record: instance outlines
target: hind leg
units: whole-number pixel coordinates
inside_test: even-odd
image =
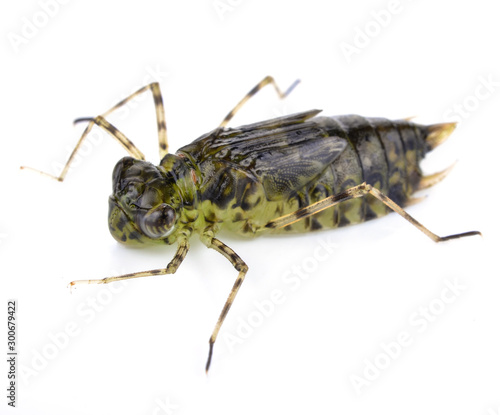
[[[287,226],[337,204],[349,200],[357,198],[364,197],[369,194],[376,198],[387,206],[392,210],[400,215],[435,242],[441,242],[462,237],[477,235],[481,235],[480,231],[472,231],[440,237],[429,230],[411,216],[402,208],[389,198],[377,189],[368,184],[364,183],[348,189],[342,193],[328,197],[322,200],[294,212],[271,221],[265,225],[266,228],[275,229]]]

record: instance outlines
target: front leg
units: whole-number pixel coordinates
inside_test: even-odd
[[[168,152],[168,145],[166,127],[165,114],[159,83],[155,82],[141,88],[130,96],[124,99],[107,111],[94,118],[80,118],[73,121],[76,123],[84,121],[89,121],[88,125],[82,134],[75,147],[69,157],[61,173],[57,176],[29,167],[21,166],[21,169],[29,169],[62,182],[65,178],[74,159],[79,149],[94,125],[98,125],[105,130],[123,146],[132,157],[139,159],[144,160],[144,156],[126,136],[115,127],[108,122],[105,118],[114,111],[123,106],[142,93],[150,90],[153,96],[155,106],[157,123],[160,157],[163,158]]]
[[[213,346],[222,325],[242,283],[248,270],[248,267],[242,259],[229,247],[219,240],[214,237],[212,231],[206,231],[201,237],[201,239],[206,246],[215,250],[227,258],[239,273],[227,299],[219,317],[209,340],[209,353],[206,365],[206,373],[209,370],[213,351]]]
[[[187,239],[179,239],[176,253],[168,265],[164,268],[140,272],[131,273],[118,276],[101,279],[81,280],[72,281],[69,285],[71,288],[75,285],[80,284],[105,284],[113,282],[136,278],[153,276],[158,275],[174,274],[184,259],[189,249],[189,243]]]

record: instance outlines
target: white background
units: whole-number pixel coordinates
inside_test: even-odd
[[[18,300],[18,414],[302,414],[466,414],[491,415],[500,413],[500,370],[498,241],[498,185],[500,73],[498,10],[494,1],[296,1],[278,2],[252,1],[69,1],[65,3],[31,1],[2,3],[0,13],[2,37],[1,92],[0,288],[2,300],[0,319],[6,319],[7,298]],[[220,237],[250,265],[248,276],[221,331],[208,377],[204,371],[210,333],[237,274],[228,261],[193,238],[191,250],[176,275],[138,280],[115,286],[81,286],[71,294],[66,286],[71,280],[103,277],[165,266],[174,254],[174,247],[139,250],[119,246],[109,235],[106,221],[112,167],[126,152],[104,134],[96,135],[63,184],[18,168],[23,164],[51,172],[64,162],[84,126],[71,126],[76,117],[95,116],[154,78],[162,83],[171,152],[216,126],[241,97],[266,75],[272,75],[284,89],[298,77],[302,82],[286,101],[279,101],[271,88],[264,90],[233,119],[232,126],[317,107],[329,115],[348,113],[396,118],[412,116],[422,123],[442,122],[454,118],[461,122],[449,141],[425,160],[424,167],[429,174],[459,161],[447,180],[421,194],[427,198],[408,211],[439,235],[479,229],[484,235],[436,245],[395,214],[368,224],[297,237],[242,240],[226,234]],[[158,162],[153,104],[149,96],[109,119],[130,136],[151,161]],[[268,306],[275,289],[282,293],[280,304]],[[1,391],[7,389],[7,368],[1,368]],[[393,345],[403,331],[411,344]],[[255,325],[251,333],[241,333],[242,321]],[[238,336],[238,331],[247,338],[231,344],[228,335]],[[1,397],[0,413],[13,413]],[[320,247],[325,241],[336,248],[328,254]],[[306,279],[290,282],[299,268]],[[431,305],[429,320],[424,326],[422,313]],[[446,289],[447,284],[458,284],[455,295]],[[265,316],[255,303],[267,304]],[[353,375],[366,382],[353,386]],[[346,55],[347,43],[357,50]]]

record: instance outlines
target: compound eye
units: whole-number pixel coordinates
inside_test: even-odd
[[[158,239],[167,237],[174,229],[174,225],[176,217],[175,211],[172,207],[165,203],[163,203],[149,210],[139,221],[139,225],[142,232],[147,236],[153,239]]]

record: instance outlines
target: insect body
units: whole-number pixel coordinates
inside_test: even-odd
[[[166,268],[95,280],[73,281],[71,285],[79,283],[105,283],[132,278],[174,273],[188,252],[190,236],[197,233],[205,245],[224,255],[238,271],[238,276],[209,340],[210,349],[206,369],[210,366],[213,347],[222,324],[249,268],[234,251],[214,236],[223,228],[246,236],[282,232],[301,232],[358,223],[384,215],[393,209],[436,242],[480,233],[475,231],[444,237],[435,235],[406,213],[401,207],[409,203],[414,192],[430,186],[444,177],[447,171],[423,177],[419,164],[425,154],[444,140],[454,129],[453,122],[424,126],[405,120],[395,121],[351,115],[332,117],[318,116],[318,109],[235,128],[224,127],[242,105],[265,85],[272,83],[280,97],[285,97],[295,84],[285,94],[280,91],[271,77],[266,77],[229,113],[218,128],[171,154],[167,150],[166,127],[161,96],[158,84],[148,85],[100,116],[76,121],[90,121],[76,148],[95,124],[105,129],[124,146],[131,155],[120,160],[113,171],[113,192],[109,199],[109,229],[115,240],[127,244],[177,244],[176,254]],[[156,104],[161,160],[158,166],[148,162],[132,143],[103,117],[149,88],[152,92]],[[63,180],[75,153],[75,149],[58,179]]]
[[[341,193],[364,182],[371,184],[399,205],[404,206],[416,190],[429,185],[429,178],[422,178],[419,163],[424,154],[453,129],[453,124],[444,124],[427,127],[404,121],[393,121],[355,116],[325,117],[314,117],[319,111],[314,110],[224,131],[215,137],[210,133],[177,151],[176,155],[167,154],[157,166],[145,161],[127,157],[118,162],[113,174],[113,194],[110,199],[109,229],[117,241],[132,244],[155,242],[173,244],[183,234],[189,236],[194,232],[202,234],[207,228],[214,232],[222,228],[247,236],[270,232],[301,232],[358,223],[386,214],[389,208],[377,199],[356,199],[338,205],[281,228],[272,225],[272,221],[333,195]]]

